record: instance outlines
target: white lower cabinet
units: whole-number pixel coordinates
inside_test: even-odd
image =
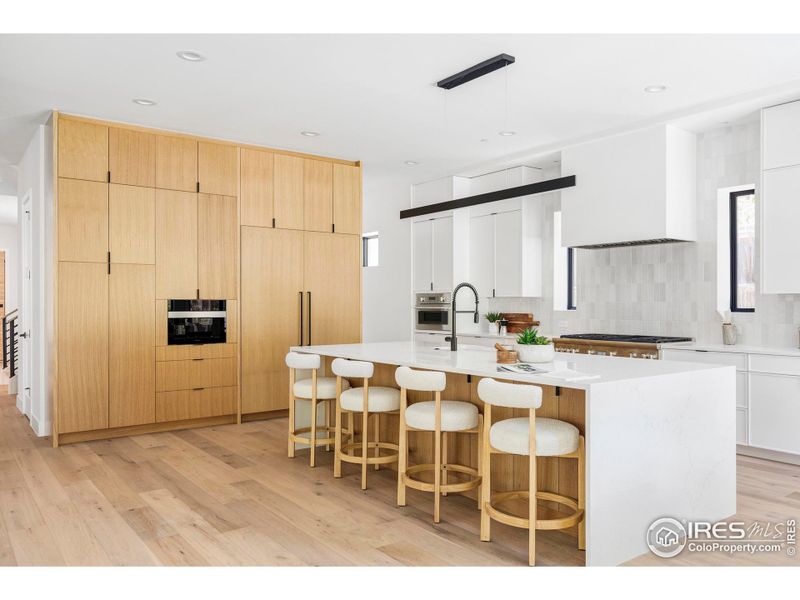
[[[742,445],[748,445],[748,413],[746,409],[737,409],[736,428],[736,443]]]
[[[800,454],[800,377],[760,373],[749,373],[750,388],[749,397],[749,445],[771,450]]]

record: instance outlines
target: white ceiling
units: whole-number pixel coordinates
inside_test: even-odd
[[[711,110],[696,126],[713,124],[717,109],[737,99],[750,100],[731,119],[753,110],[766,98],[800,96],[800,35],[693,35],[172,35],[0,35],[0,177],[10,181],[4,165],[16,165],[37,122],[43,122],[50,109],[290,149],[363,160],[368,176],[392,175],[417,182],[511,155],[520,156],[596,133]],[[503,51],[516,56],[516,64],[447,92],[435,87],[435,81]],[[194,50],[208,56],[206,62],[190,63],[176,58],[177,50]],[[651,83],[669,86],[662,94],[645,94],[642,89]],[[144,107],[132,103],[132,97],[157,100],[158,106]],[[311,139],[298,134],[302,130],[320,131],[322,135]],[[517,131],[514,137],[497,136],[503,128]],[[413,168],[403,164],[407,159],[421,163]],[[505,109],[506,84],[508,88],[508,116]]]

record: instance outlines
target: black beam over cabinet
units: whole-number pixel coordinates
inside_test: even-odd
[[[495,191],[419,207],[399,211],[401,219],[409,218],[488,203],[512,198],[553,191],[576,186],[576,175],[571,175],[558,178]]]

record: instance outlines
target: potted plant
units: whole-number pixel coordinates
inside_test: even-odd
[[[537,329],[528,328],[519,334],[516,341],[516,348],[521,362],[540,363],[549,362],[553,361],[555,352],[554,347],[550,339],[539,335]]]
[[[499,332],[500,321],[503,317],[502,313],[492,312],[487,312],[484,316],[489,323],[489,329],[490,333],[498,334]]]

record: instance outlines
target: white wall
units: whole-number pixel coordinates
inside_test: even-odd
[[[363,215],[363,232],[379,232],[380,258],[379,267],[363,267],[363,320],[362,324],[363,340],[367,342],[409,340],[411,336],[412,313],[411,274],[411,232],[409,220],[400,220],[399,211],[410,207],[410,182],[372,172],[365,163],[363,187],[364,206]]]
[[[18,198],[21,203],[27,193],[31,193],[32,242],[31,269],[33,305],[27,314],[24,307],[20,307],[20,319],[30,331],[30,343],[32,370],[30,381],[31,393],[31,406],[26,410],[32,427],[38,436],[49,435],[51,427],[51,391],[48,380],[53,360],[51,349],[53,337],[52,283],[53,279],[52,244],[45,245],[45,240],[52,239],[53,218],[52,193],[52,128],[49,124],[39,126],[28,146],[18,166]]]
[[[0,251],[5,251],[5,313],[7,314],[18,307],[19,289],[20,284],[19,277],[19,249],[18,230],[16,225],[4,224],[0,226]]]

